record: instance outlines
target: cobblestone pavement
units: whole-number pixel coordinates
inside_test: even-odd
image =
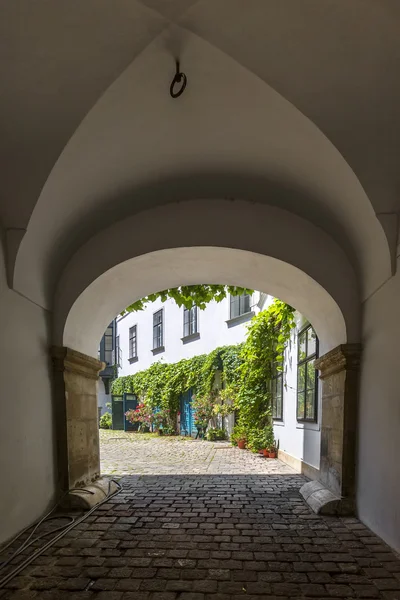
[[[262,456],[234,448],[227,442],[210,442],[177,437],[172,438],[156,436],[152,437],[140,434],[101,430],[100,434],[101,446],[101,473],[111,475],[150,474],[211,474],[215,473],[236,474],[294,474],[295,470],[280,461],[275,459],[266,459]]]
[[[297,493],[305,478],[298,475],[237,475],[144,475],[128,476],[121,480],[123,491],[105,504],[29,566],[0,593],[1,600],[59,600],[238,600],[316,598],[380,598],[391,600],[400,599],[400,563],[384,543],[355,519],[324,518],[313,515]]]

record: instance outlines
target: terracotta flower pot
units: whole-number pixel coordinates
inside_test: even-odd
[[[269,457],[272,458],[276,458],[276,452],[269,452]]]
[[[263,449],[263,452],[262,450],[264,457],[268,457],[270,456],[269,451],[268,449]]]
[[[246,440],[238,440],[238,448],[241,449],[245,449],[246,447]]]

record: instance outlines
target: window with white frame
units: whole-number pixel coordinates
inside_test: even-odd
[[[298,357],[297,380],[297,421],[317,422],[318,394],[318,378],[314,363],[318,355],[318,339],[314,330],[311,325],[307,325],[298,335]]]
[[[198,333],[198,308],[194,305],[191,309],[184,308],[183,314],[183,337],[187,337],[192,335]]]
[[[137,325],[135,325],[129,328],[129,358],[130,360],[138,358],[137,357]]]
[[[230,295],[230,318],[232,319],[240,316],[250,312],[251,308],[251,298],[250,294],[244,294],[236,296]]]
[[[164,347],[163,330],[163,309],[161,309],[153,314],[153,350],[154,350]]]

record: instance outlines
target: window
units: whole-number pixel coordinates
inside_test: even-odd
[[[162,309],[153,314],[153,350],[159,349],[159,348],[163,347],[163,311]]]
[[[114,364],[119,367],[122,368],[122,352],[120,346],[120,335],[116,336],[115,349],[115,357]]]
[[[183,337],[187,337],[192,335],[198,333],[198,310],[196,306],[189,309],[184,308],[184,316]]]
[[[113,348],[114,350],[113,341],[113,326],[111,323],[106,330],[104,336],[104,362],[108,365],[113,365]]]
[[[243,294],[239,296],[230,296],[230,318],[232,319],[234,318],[250,312],[250,304],[251,296],[248,294]]]
[[[133,325],[129,330],[129,360],[132,360],[137,358],[137,325]]]
[[[313,328],[309,325],[298,334],[298,365],[297,388],[297,420],[302,421],[309,421],[316,422],[317,418],[318,379],[314,363],[318,353],[318,340]]]
[[[277,364],[276,362],[273,369],[273,374],[271,382],[272,410],[272,418],[275,420],[283,420],[283,371],[278,371]],[[280,365],[283,366],[281,362]]]

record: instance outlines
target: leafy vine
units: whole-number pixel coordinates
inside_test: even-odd
[[[114,380],[112,386],[112,394],[134,393],[148,406],[152,408],[170,409],[171,413],[177,415],[181,395],[190,389],[199,398],[215,398],[215,403],[222,402],[230,405],[237,411],[237,425],[241,430],[246,430],[248,439],[253,438],[255,450],[266,430],[272,431],[270,382],[274,370],[282,370],[283,352],[294,326],[294,309],[276,298],[269,307],[255,316],[251,321],[246,339],[242,344],[220,347],[208,354],[200,355],[174,363],[155,362],[146,370]],[[221,372],[224,390],[218,397],[213,393],[216,371]]]
[[[153,302],[160,298],[163,303],[169,298],[174,300],[179,307],[183,306],[188,309],[197,306],[200,310],[204,310],[209,302],[213,301],[220,302],[225,299],[228,295],[236,296],[244,294],[252,294],[253,290],[241,287],[233,286],[206,284],[198,285],[183,286],[176,288],[170,288],[147,296],[133,303],[125,309],[122,314],[142,310],[146,307],[148,303]]]

